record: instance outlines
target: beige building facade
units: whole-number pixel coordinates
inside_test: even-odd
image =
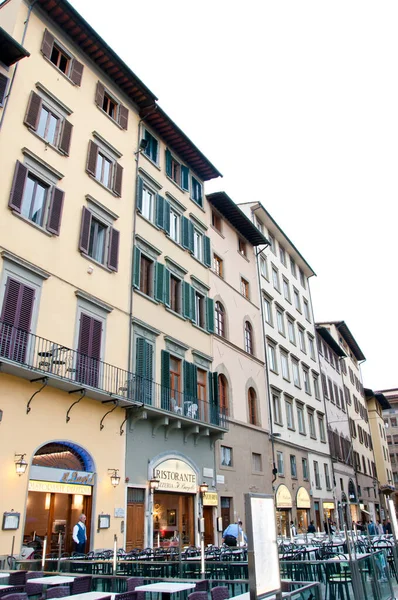
[[[391,389],[386,389],[376,393],[382,393],[389,403],[391,407],[383,410],[383,416],[386,429],[386,435],[390,458],[393,482],[395,492],[392,497],[397,509],[398,503],[397,497],[398,483],[398,389],[393,388]]]

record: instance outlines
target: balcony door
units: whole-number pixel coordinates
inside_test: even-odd
[[[4,299],[2,309],[0,315],[0,356],[22,363],[26,363],[29,335],[31,327],[32,315],[35,297],[35,290],[14,279],[7,278]]]

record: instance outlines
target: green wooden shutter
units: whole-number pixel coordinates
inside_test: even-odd
[[[137,209],[141,212],[142,212],[143,194],[143,181],[141,177],[138,177],[137,184],[137,194],[136,203]]]
[[[133,269],[133,286],[139,289],[140,285],[140,271],[141,253],[140,249],[135,246],[134,248]]]
[[[184,393],[184,401],[187,402],[188,401],[193,402],[197,397],[197,368],[194,364],[187,361],[183,361],[183,371]]]
[[[167,148],[166,151],[166,175],[170,177],[172,177],[172,156],[169,150]]]
[[[152,379],[153,375],[153,346],[143,338],[137,338],[136,343],[136,360],[135,395],[135,399],[146,404],[152,404],[153,394],[153,383]]]
[[[194,254],[194,226],[192,222],[190,221],[188,221],[188,248],[192,254],[193,252]]]
[[[164,304],[168,307],[170,307],[170,285],[171,275],[170,271],[166,268],[164,274]]]
[[[161,352],[161,406],[163,409],[170,410],[170,355],[167,351],[163,350]]]
[[[212,421],[213,424],[225,426],[225,421],[226,417],[225,415],[221,416],[221,424],[220,421],[219,396],[218,379],[218,373],[216,372],[211,373],[212,383],[212,390],[213,394],[211,411]]]
[[[164,302],[164,296],[165,266],[157,261],[156,265],[155,286],[155,299],[159,302]]]
[[[198,319],[197,320],[196,309],[195,294],[195,290],[191,285],[190,288],[190,297],[191,295],[190,304],[190,319],[194,322],[196,323]]]
[[[170,205],[168,201],[164,199],[164,222],[163,226],[164,230],[167,234],[170,234]]]
[[[208,332],[213,333],[214,333],[214,300],[208,297],[206,299],[207,327]]]
[[[186,217],[182,216],[181,220],[182,222],[182,243],[183,247],[189,250],[190,250],[190,235],[189,231],[190,227],[190,221]]]
[[[164,205],[165,201],[163,197],[157,193],[156,198],[156,220],[155,218],[156,225],[162,229],[164,228]]]
[[[190,284],[184,281],[183,282],[183,286],[182,288],[183,292],[182,297],[183,295],[183,316],[188,319],[191,319],[191,288]]]
[[[183,165],[181,165],[181,185],[182,189],[188,191],[189,189],[189,168]]]
[[[203,239],[203,261],[206,266],[211,267],[211,247],[210,238],[204,234]]]
[[[213,380],[212,373],[208,371],[208,398],[210,414],[210,422],[212,422],[212,413],[214,402],[214,397]]]
[[[193,398],[197,401],[198,394],[197,391],[197,369],[196,365],[192,364],[191,369],[192,389],[192,394]]]
[[[143,395],[145,404],[153,404],[154,391],[153,372],[153,356],[154,350],[153,345],[146,341],[145,340],[144,351],[144,372],[143,374],[145,378],[144,385],[144,393]]]

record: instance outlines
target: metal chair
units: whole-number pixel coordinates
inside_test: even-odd
[[[92,575],[85,575],[76,578],[71,584],[71,595],[89,592],[91,591],[92,581]]]
[[[48,590],[47,588],[46,597],[47,600],[51,598],[60,598],[65,597],[70,595],[70,589],[69,585],[66,585],[62,586],[51,586]]]
[[[24,592],[24,586],[16,586],[12,587],[8,587],[4,589],[0,589],[0,596],[3,600],[3,597],[8,596],[20,594],[24,594],[25,595],[23,596],[27,598],[27,596]]]
[[[214,600],[225,600],[229,599],[229,590],[227,586],[217,586],[211,589],[211,599]]]
[[[25,586],[26,582],[26,579],[27,571],[25,570],[21,571],[18,571],[10,574],[9,579],[9,585]]]
[[[208,600],[208,593],[204,591],[195,591],[188,595],[188,600]]]
[[[145,600],[145,592],[139,591],[141,592],[135,592],[135,587],[139,586],[144,585],[144,579],[141,577],[130,577],[126,579],[127,587],[127,592],[134,592],[136,593],[137,596],[135,600]]]
[[[133,592],[127,592],[115,594],[114,599],[115,600],[137,600],[138,594],[141,592],[137,592],[131,591]]]
[[[27,573],[26,578],[25,592],[29,596],[34,596],[36,595],[41,596],[43,592],[43,584],[35,583],[31,581],[36,578],[43,577],[44,573],[41,571],[34,571]]]
[[[28,597],[26,593],[13,593],[11,594],[10,594],[2,596],[3,600],[4,598],[7,600],[28,600]]]
[[[209,580],[207,579],[202,579],[204,580],[199,580],[196,584],[194,592],[199,592],[203,591],[204,592],[208,592],[209,590]]]

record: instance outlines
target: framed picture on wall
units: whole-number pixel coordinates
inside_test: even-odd
[[[19,527],[20,517],[20,513],[14,512],[7,512],[3,513],[3,518],[2,529],[5,530],[17,530]]]
[[[177,524],[177,513],[176,509],[169,509],[171,510],[167,510],[167,525],[170,526],[176,526]]]

